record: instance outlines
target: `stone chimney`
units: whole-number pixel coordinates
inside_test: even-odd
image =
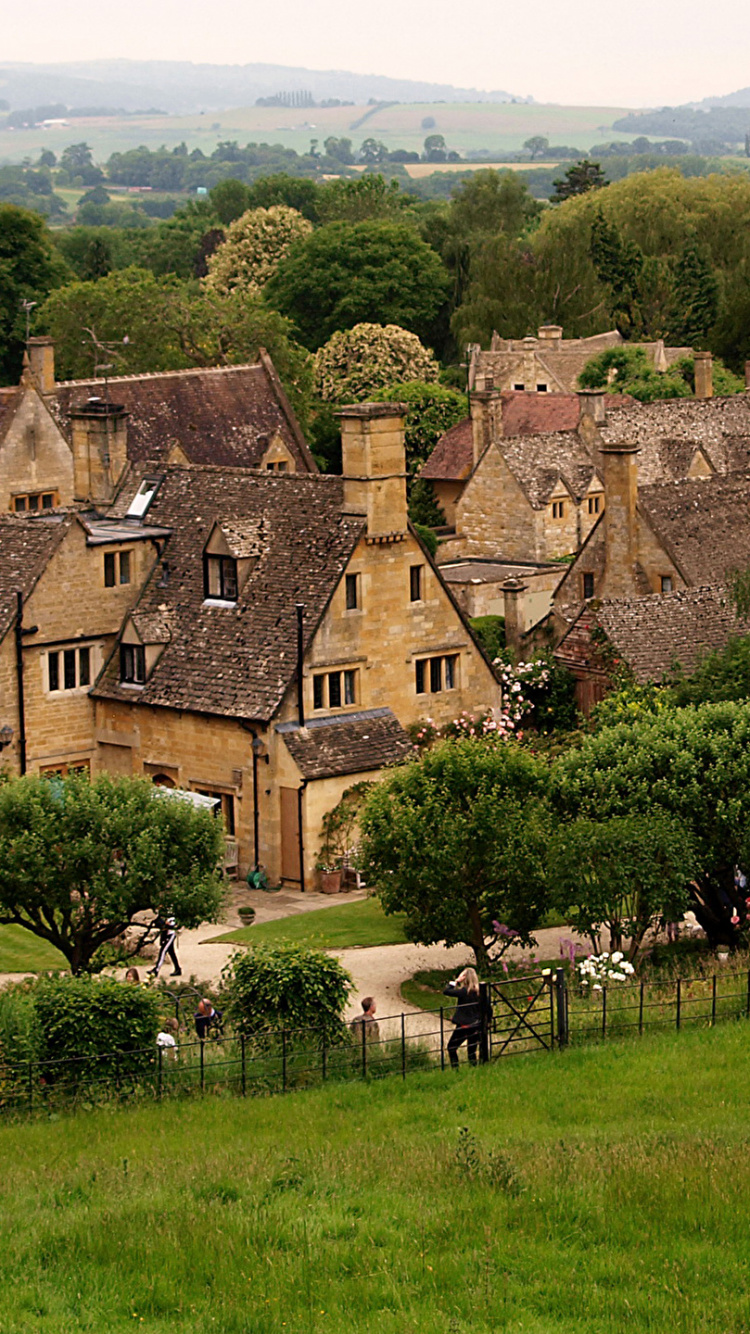
[[[494,388],[494,381],[491,375],[485,374],[482,387],[477,387],[470,395],[470,413],[472,425],[473,453],[473,467],[476,467],[480,459],[489,445],[496,436],[502,434],[501,417],[501,401],[499,392]]]
[[[27,344],[30,371],[40,393],[47,395],[54,392],[55,384],[54,344],[53,338],[46,336],[30,337]]]
[[[694,353],[694,364],[695,398],[700,399],[708,399],[713,397],[712,356],[710,352],[700,351]]]
[[[577,391],[580,410],[580,420],[586,418],[598,426],[606,423],[606,392],[601,389],[587,389]]]
[[[102,505],[111,503],[117,485],[127,464],[127,414],[124,408],[99,398],[90,398],[83,406],[70,412],[70,417],[74,470],[74,495],[76,500]]]
[[[527,586],[518,578],[511,576],[503,582],[502,589],[504,600],[505,633],[506,647],[515,652],[519,649],[523,632],[525,628],[525,620],[523,608],[521,604],[522,595],[526,592]]]
[[[605,555],[604,575],[600,595],[611,598],[633,596],[637,594],[638,537],[637,528],[637,465],[638,445],[601,445],[600,450],[605,496],[604,527]]]
[[[563,334],[563,327],[555,325],[545,325],[538,328],[538,340],[548,348],[559,351],[562,340]]]
[[[341,408],[337,413],[341,421],[344,497],[344,512],[365,515],[367,520],[367,537],[384,539],[402,536],[407,532],[407,513],[405,439],[405,417],[408,407],[399,403],[364,403]]]

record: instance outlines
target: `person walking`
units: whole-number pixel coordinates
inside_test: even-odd
[[[374,997],[366,996],[361,1000],[362,1014],[355,1017],[349,1025],[351,1033],[361,1041],[363,1034],[367,1042],[379,1042],[380,1038],[379,1024],[375,1018],[376,1010],[376,1003]]]
[[[481,1032],[481,1011],[479,981],[476,971],[470,967],[466,967],[453,982],[449,982],[444,989],[444,994],[456,1000],[456,1008],[451,1020],[455,1027],[448,1043],[448,1053],[451,1067],[457,1069],[459,1065],[458,1051],[463,1043],[467,1042],[468,1058],[471,1065],[477,1065],[477,1055]]]
[[[167,956],[171,959],[173,966],[172,976],[181,976],[182,972],[177,956],[175,946],[178,930],[175,917],[157,918],[157,924],[160,930],[159,945],[159,954],[155,966],[149,970],[151,975],[157,978]]]

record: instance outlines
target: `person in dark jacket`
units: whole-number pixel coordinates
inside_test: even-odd
[[[459,1066],[458,1052],[463,1042],[467,1043],[469,1064],[476,1065],[478,1048],[481,1032],[481,1012],[479,982],[476,971],[470,967],[464,969],[454,981],[449,983],[444,989],[444,994],[456,1000],[456,1008],[451,1021],[456,1026],[448,1042],[448,1051],[451,1067],[455,1069]]]

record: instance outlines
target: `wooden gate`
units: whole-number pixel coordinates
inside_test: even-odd
[[[558,970],[553,974],[535,973],[498,982],[482,983],[484,1022],[483,1026],[486,1036],[486,1060],[513,1053],[540,1050],[551,1051],[555,1045],[564,1045],[567,1039],[567,997],[563,970]]]

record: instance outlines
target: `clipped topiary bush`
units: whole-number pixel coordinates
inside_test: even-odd
[[[259,945],[235,955],[223,972],[223,997],[225,1009],[233,1023],[249,1034],[271,1031],[310,1029],[310,1034],[299,1034],[301,1039],[314,1042],[325,1037],[326,1042],[335,1042],[345,1035],[343,1013],[353,985],[351,978],[338,961],[327,953],[293,944],[273,946]]]

